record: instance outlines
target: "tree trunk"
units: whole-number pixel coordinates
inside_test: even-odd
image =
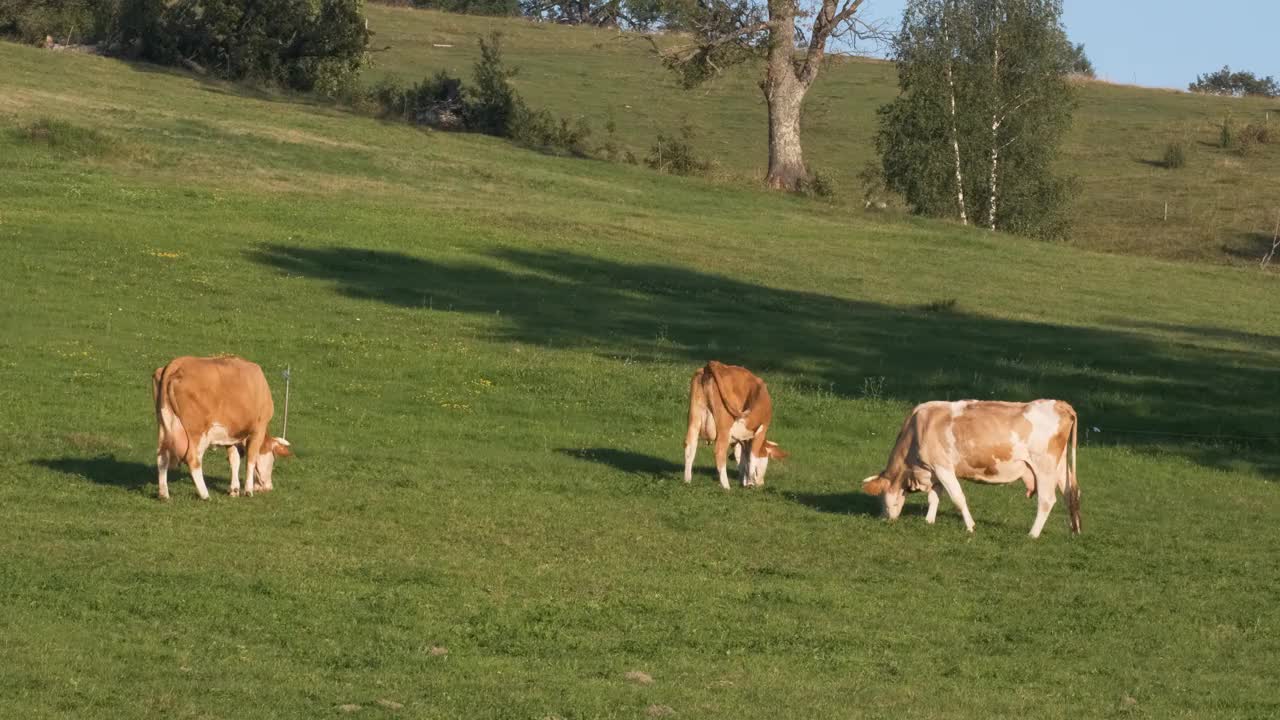
[[[769,160],[766,181],[769,187],[774,189],[795,190],[807,176],[807,171],[803,158],[800,130],[801,109],[806,88],[796,81],[773,84],[772,88],[766,90],[769,120]]]
[[[957,125],[957,113],[956,94],[953,71],[953,56],[948,29],[948,18],[946,14],[946,6],[944,6],[943,23],[944,50],[947,54],[946,69],[946,77],[949,89],[950,111],[950,127],[954,156],[957,200],[959,215],[962,225],[967,226],[967,216],[964,198],[961,153]]]
[[[800,182],[808,177],[803,158],[800,130],[800,120],[802,104],[809,85],[798,78],[793,60],[795,4],[794,0],[769,0],[770,45],[768,51],[766,78],[762,86],[768,107],[769,147],[769,159],[766,183],[771,189],[797,190]]]
[[[988,225],[990,230],[996,231],[998,188],[999,132],[1002,118],[1000,117],[1001,101],[999,73],[1000,63],[1000,25],[1003,20],[1003,13],[997,13],[994,27],[992,69],[992,103],[993,107],[991,129],[990,176],[990,194],[988,212]]]

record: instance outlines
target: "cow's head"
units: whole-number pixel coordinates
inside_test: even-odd
[[[882,496],[885,514],[891,521],[898,518],[905,504],[905,491],[901,483],[895,482],[883,473],[868,477],[862,481],[863,491],[871,495],[878,495]]]
[[[764,445],[765,456],[758,457],[751,453],[747,453],[748,464],[744,472],[744,485],[762,487],[770,458],[782,460],[790,455],[784,451],[774,441],[766,441]]]
[[[263,443],[259,456],[255,461],[255,469],[257,477],[255,479],[255,489],[259,491],[270,491],[272,487],[272,473],[276,456],[288,456],[292,455],[289,442],[285,439],[268,436]]]

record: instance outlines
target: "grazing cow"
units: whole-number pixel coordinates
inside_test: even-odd
[[[776,444],[767,440],[766,433],[772,418],[772,403],[767,387],[762,380],[744,368],[711,361],[693,374],[690,387],[689,420],[685,445],[684,483],[692,481],[692,468],[699,438],[715,442],[715,458],[721,486],[726,490],[730,488],[726,470],[729,445],[733,442],[735,458],[743,487],[763,486],[769,459],[788,457]],[[748,449],[744,459],[743,447]]]
[[[904,423],[884,471],[863,481],[863,489],[871,495],[883,495],[885,511],[889,519],[896,519],[903,508],[905,492],[927,491],[928,499],[927,523],[934,523],[939,499],[932,482],[939,481],[959,510],[969,533],[975,529],[958,477],[984,482],[1000,484],[1023,480],[1030,496],[1033,489],[1038,496],[1038,513],[1029,535],[1038,537],[1056,500],[1055,489],[1061,491],[1068,502],[1070,531],[1081,532],[1078,483],[1076,473],[1077,414],[1067,402],[1043,399],[1027,403],[985,401],[929,402],[917,406]]]
[[[275,456],[291,455],[288,441],[268,435],[268,424],[275,410],[266,377],[258,365],[238,357],[197,358],[188,356],[177,358],[153,373],[153,395],[158,431],[157,461],[159,497],[168,500],[167,471],[171,465],[187,462],[200,499],[208,500],[208,493],[202,472],[202,458],[209,445],[227,447],[232,471],[230,495],[237,496],[240,491],[239,477],[240,447],[245,450],[247,473],[245,492],[252,497],[255,487],[255,469],[260,489],[270,491]]]

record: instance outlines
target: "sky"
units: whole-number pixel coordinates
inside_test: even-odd
[[[1087,56],[1093,61],[1098,77],[1114,82],[1183,89],[1199,75],[1229,65],[1235,70],[1249,70],[1260,76],[1280,76],[1280,0],[1126,0],[1064,0],[1063,20],[1071,41],[1085,43]],[[905,0],[866,0],[869,17],[886,19],[895,30],[900,23]]]

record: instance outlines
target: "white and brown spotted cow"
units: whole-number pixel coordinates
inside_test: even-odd
[[[726,469],[729,446],[732,442],[743,487],[763,486],[769,458],[784,458],[788,455],[765,436],[772,419],[772,403],[767,387],[762,380],[743,367],[726,365],[717,361],[711,361],[693,374],[690,387],[689,420],[685,445],[684,483],[690,483],[699,438],[715,442],[715,458],[721,486],[726,490],[730,488]],[[744,445],[749,452],[743,453]]]
[[[271,491],[274,457],[291,455],[288,441],[268,435],[268,424],[275,410],[266,377],[258,365],[238,357],[199,358],[186,356],[177,358],[153,373],[153,400],[158,429],[157,465],[159,498],[168,499],[167,471],[171,465],[187,462],[200,499],[208,500],[208,492],[203,478],[202,457],[209,445],[227,447],[232,471],[230,494],[235,497],[240,491],[239,479],[240,447],[244,446],[247,462],[246,494],[253,495],[257,471],[258,490]]]
[[[1027,403],[965,400],[953,402],[928,402],[917,406],[904,423],[884,471],[863,481],[863,489],[871,495],[883,495],[885,511],[890,520],[899,517],[907,492],[928,492],[927,523],[935,522],[938,503],[934,480],[942,485],[962,515],[968,532],[975,528],[958,478],[1000,484],[1023,480],[1029,495],[1034,491],[1038,497],[1038,513],[1029,535],[1038,537],[1056,500],[1056,491],[1061,491],[1068,502],[1070,531],[1081,532],[1078,482],[1076,476],[1077,415],[1067,402],[1043,399]]]

